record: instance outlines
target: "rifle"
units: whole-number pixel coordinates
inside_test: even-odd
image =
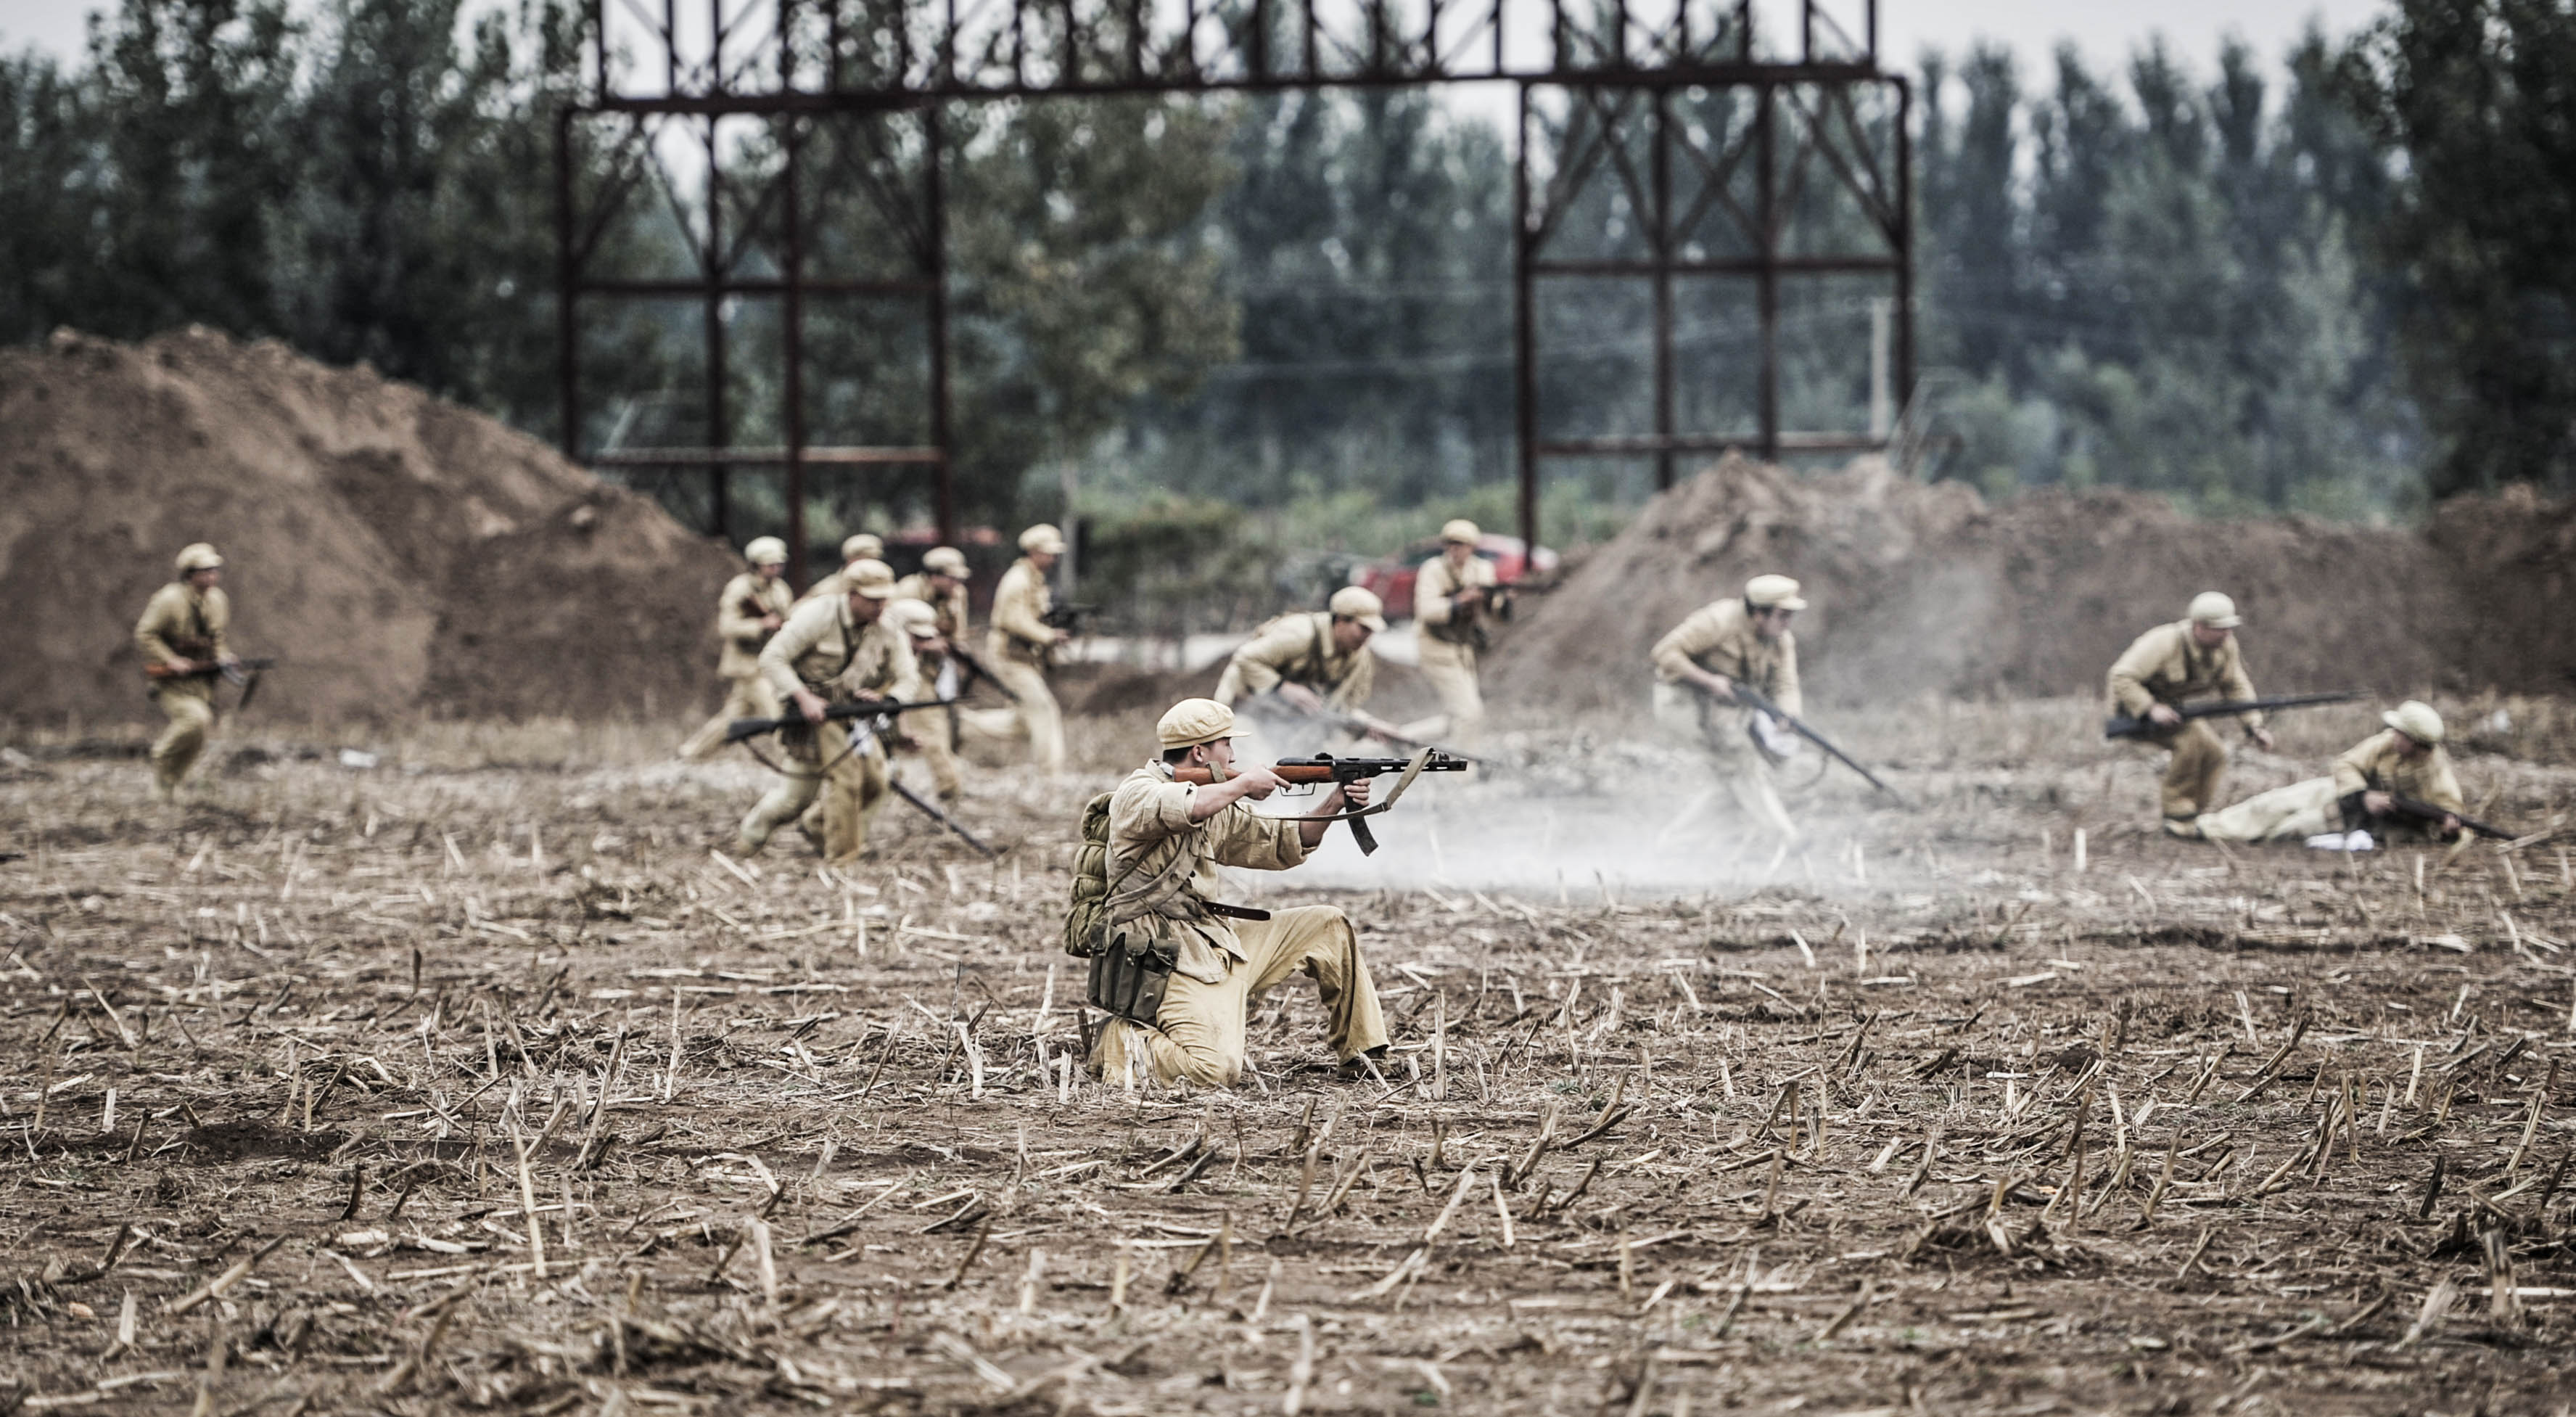
[[[1732,680],[1733,693],[1739,703],[1765,715],[1777,723],[1813,743],[1823,752],[1861,776],[1875,788],[1894,798],[1902,806],[1912,805],[1898,791],[1806,723],[1786,713],[1773,701],[1740,680]]]
[[[878,701],[828,704],[824,715],[827,722],[845,722],[858,719],[889,720],[904,712],[949,707],[946,699],[914,702]],[[807,722],[801,714],[790,713],[776,718],[738,718],[729,723],[722,741],[727,744],[742,742],[787,728],[805,726]]]
[[[1100,606],[1092,604],[1060,603],[1053,605],[1040,616],[1041,621],[1051,629],[1066,630],[1079,634],[1082,630],[1082,619],[1098,613]]]
[[[1018,697],[999,679],[993,675],[971,654],[965,650],[957,638],[951,638],[947,652],[949,657],[967,671],[971,677],[968,684],[960,686],[961,695],[973,680],[981,680],[990,684],[1007,698],[1016,703]]]
[[[2185,721],[2207,717],[2236,715],[2252,712],[2349,702],[2365,697],[2359,690],[2210,702],[2185,706],[2171,705]],[[2165,730],[2143,716],[2115,713],[2105,721],[2104,736],[2108,740],[2140,739]]]
[[[203,662],[198,667],[182,670],[160,663],[147,664],[144,669],[148,679],[162,682],[191,679],[220,677],[226,682],[241,687],[242,693],[233,710],[235,716],[246,710],[254,699],[264,672],[277,664],[275,657],[239,658],[231,663]]]
[[[892,791],[964,841],[989,861],[998,855],[995,849],[985,844],[943,810],[924,799],[900,781],[889,776],[888,785]]]
[[[1426,748],[1409,758],[1343,757],[1321,754],[1308,758],[1281,760],[1271,765],[1273,772],[1285,782],[1300,784],[1332,783],[1338,786],[1391,773],[1402,773],[1399,783],[1380,801],[1327,818],[1285,819],[1294,820],[1349,821],[1353,838],[1364,854],[1374,854],[1379,844],[1363,818],[1386,812],[1423,771],[1454,772],[1467,770],[1467,760]],[[1204,785],[1217,780],[1208,768],[1185,767],[1174,770],[1175,782]]]
[[[2424,823],[2436,827],[2447,817],[2456,818],[2463,830],[2479,836],[2500,840],[2516,840],[2514,834],[2459,812],[2452,812],[2429,802],[2390,792],[2390,815]],[[2367,816],[2358,800],[2360,793],[2345,798],[2345,819],[2349,822],[2363,820]]]

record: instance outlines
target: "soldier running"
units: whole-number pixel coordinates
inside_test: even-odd
[[[1061,532],[1051,524],[1037,524],[1024,531],[1018,541],[1024,555],[1007,570],[996,590],[988,636],[985,666],[1013,699],[1018,728],[1028,737],[1033,765],[1040,773],[1057,774],[1064,770],[1066,751],[1060,710],[1047,684],[1045,673],[1055,648],[1071,638],[1069,632],[1046,622],[1053,603],[1047,578],[1066,547]]]
[[[1096,1075],[1122,1076],[1136,1054],[1158,1081],[1231,1087],[1246,1064],[1249,1003],[1301,970],[1314,977],[1326,1016],[1328,1043],[1346,1064],[1364,1054],[1383,1057],[1388,1036],[1374,985],[1347,915],[1335,906],[1302,906],[1262,912],[1221,905],[1219,866],[1281,871],[1304,862],[1341,811],[1367,804],[1369,784],[1365,779],[1329,793],[1306,819],[1257,815],[1244,803],[1266,799],[1283,784],[1266,765],[1236,763],[1233,755],[1234,713],[1211,699],[1190,699],[1173,706],[1156,725],[1161,757],[1130,774],[1108,799],[1105,914],[1109,944],[1093,976],[1100,983],[1100,966],[1168,972],[1148,1022],[1115,1016],[1102,1028],[1091,1061]],[[1177,769],[1205,768],[1214,781],[1199,787],[1173,781]],[[1139,950],[1131,955],[1119,941],[1138,936]]]
[[[798,603],[846,594],[849,571],[862,561],[883,562],[884,552],[882,539],[872,534],[858,533],[846,538],[840,548],[841,568],[818,579],[797,598]]]
[[[760,648],[784,624],[796,601],[783,576],[788,550],[780,538],[763,536],[750,541],[743,550],[748,569],[729,580],[718,599],[717,630],[721,644],[718,674],[728,685],[722,708],[680,747],[677,757],[693,760],[706,758],[723,746],[726,727],[734,718],[773,718],[779,715],[779,700],[759,669]]]
[[[2447,730],[2439,714],[2427,704],[2411,700],[2382,715],[2384,729],[2337,757],[2328,776],[2289,784],[2196,819],[2195,832],[2201,839],[2224,842],[2312,841],[2321,846],[2363,850],[2392,835],[2449,840],[2460,832],[2466,801],[2444,745]],[[2441,814],[2437,820],[2399,810],[2401,797]]]
[[[746,856],[760,851],[777,828],[793,820],[819,840],[827,864],[854,862],[864,851],[867,823],[888,792],[886,749],[873,735],[855,751],[843,725],[825,719],[828,705],[920,698],[917,668],[908,640],[880,622],[893,591],[894,577],[884,563],[864,560],[846,569],[847,592],[839,597],[805,601],[761,651],[759,663],[771,686],[808,727],[782,729],[778,740],[788,759],[783,780],[753,807],[740,824],[738,846]],[[808,815],[821,796],[819,822]]]
[[[1479,657],[1489,641],[1483,617],[1494,606],[1498,579],[1493,564],[1474,553],[1482,534],[1474,522],[1455,518],[1441,528],[1443,553],[1419,567],[1414,588],[1414,613],[1419,630],[1418,667],[1435,692],[1447,722],[1440,733],[1424,735],[1442,737],[1463,749],[1473,749],[1480,736],[1484,710],[1477,675]]]
[[[2116,709],[2154,725],[2146,740],[2172,753],[2161,786],[2162,825],[2168,834],[2187,839],[2197,836],[2196,819],[2216,803],[2229,751],[2204,720],[2184,720],[2175,709],[2189,700],[2213,695],[2233,701],[2256,698],[2234,631],[2242,622],[2230,596],[2207,590],[2191,600],[2185,620],[2153,627],[2138,637],[2109,669],[2106,687]],[[2259,712],[2248,712],[2242,719],[2246,736],[2268,752],[2275,743]]]
[[[1650,653],[1656,676],[1652,702],[1654,719],[1668,741],[1702,759],[1720,787],[1729,792],[1748,818],[1779,836],[1784,846],[1796,842],[1798,832],[1773,786],[1764,750],[1784,757],[1795,740],[1752,709],[1738,705],[1733,686],[1740,681],[1792,716],[1803,714],[1795,637],[1789,627],[1795,614],[1806,607],[1798,581],[1784,575],[1768,574],[1750,578],[1740,596],[1713,602],[1692,613],[1659,640]]]
[[[1364,587],[1346,586],[1332,594],[1325,611],[1289,613],[1274,619],[1234,651],[1213,692],[1214,700],[1231,708],[1248,705],[1256,711],[1272,695],[1299,716],[1334,714],[1359,722],[1371,733],[1402,733],[1399,727],[1363,711],[1374,687],[1376,657],[1367,648],[1373,636],[1386,628],[1381,599]]]
[[[226,643],[230,614],[228,595],[219,587],[224,561],[211,544],[195,542],[178,553],[175,563],[178,579],[155,591],[135,626],[134,640],[153,676],[151,692],[169,722],[150,749],[154,800],[169,803],[201,754],[215,720],[214,685],[219,671],[239,663]]]
[[[953,698],[953,688],[933,666],[944,666],[949,643],[941,629],[939,615],[929,603],[902,595],[900,582],[897,596],[888,602],[882,621],[907,639],[919,668],[916,676],[923,685],[937,684],[936,690],[923,689],[927,697]],[[950,733],[953,709],[928,709],[906,716],[905,740],[927,763],[939,801],[953,806],[962,794],[962,777]]]

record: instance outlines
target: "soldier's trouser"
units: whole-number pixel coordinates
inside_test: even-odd
[[[1425,634],[1419,641],[1419,670],[1436,695],[1446,722],[1438,733],[1425,733],[1463,749],[1473,749],[1480,738],[1484,709],[1477,677],[1477,656],[1473,648],[1437,640]]]
[[[2345,829],[2332,777],[2301,781],[2264,792],[2219,811],[2199,816],[2196,823],[2202,839],[2233,843],[2296,841]]]
[[[919,746],[919,753],[929,768],[936,793],[943,801],[954,801],[962,792],[962,779],[953,735],[957,726],[949,709],[912,712],[904,717],[904,729]]]
[[[1327,1042],[1342,1061],[1387,1043],[1386,1019],[1348,917],[1335,906],[1307,906],[1277,910],[1269,921],[1237,922],[1237,934],[1248,959],[1230,962],[1224,982],[1211,985],[1174,972],[1152,1029],[1112,1018],[1103,1025],[1091,1062],[1095,1074],[1112,1080],[1122,1075],[1134,1049],[1160,1083],[1184,1080],[1207,1086],[1232,1086],[1239,1078],[1247,1056],[1246,1031],[1250,1002],[1302,969],[1314,977],[1328,1020]]]
[[[152,745],[149,757],[154,776],[154,796],[165,800],[171,797],[201,754],[215,719],[211,695],[191,693],[188,689],[174,686],[160,688],[155,695],[169,723]]]
[[[822,850],[828,865],[854,861],[865,847],[866,826],[888,791],[886,762],[882,746],[871,739],[865,751],[845,754],[847,737],[839,724],[825,723],[808,734],[782,733],[779,742],[789,770],[746,816],[739,827],[738,846],[744,855],[758,853],[778,827],[797,820],[819,804]]]
[[[989,672],[1015,698],[1015,709],[1021,731],[1025,733],[1030,745],[1032,765],[1044,773],[1060,773],[1064,769],[1066,750],[1060,710],[1047,685],[1044,673],[1035,666],[997,655],[988,660]]]
[[[721,748],[727,726],[736,718],[776,718],[782,711],[776,691],[763,676],[755,674],[747,677],[729,679],[727,696],[720,710],[678,749],[678,757],[694,760],[705,758]]]
[[[2187,820],[2203,814],[2217,799],[2229,756],[2225,746],[2204,720],[2191,720],[2174,732],[2151,739],[2172,752],[2162,783],[2161,808],[2165,818]]]
[[[1749,731],[1750,710],[1708,705],[1704,729],[1702,699],[1695,691],[1679,685],[1657,683],[1653,689],[1653,716],[1662,735],[1670,745],[1699,757],[1716,783],[1726,789],[1748,819],[1792,842],[1800,835],[1771,781],[1769,766],[1753,743]]]

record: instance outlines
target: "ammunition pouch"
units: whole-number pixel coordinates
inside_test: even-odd
[[[1086,1002],[1118,1018],[1150,1026],[1155,1023],[1177,959],[1162,942],[1127,935],[1113,928],[1099,953],[1092,956]]]

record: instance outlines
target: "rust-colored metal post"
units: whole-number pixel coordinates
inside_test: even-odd
[[[1530,155],[1530,84],[1518,84],[1518,122],[1515,149],[1514,236],[1515,364],[1519,533],[1528,556],[1539,546],[1539,519],[1537,385],[1534,318],[1535,251],[1531,228]]]
[[[1760,447],[1765,461],[1777,461],[1781,449],[1778,370],[1779,220],[1777,209],[1777,109],[1774,86],[1767,81],[1755,81],[1756,127],[1758,260],[1759,377],[1758,390]]]
[[[578,319],[576,309],[580,272],[576,249],[573,207],[575,194],[571,134],[577,111],[568,105],[556,114],[555,151],[556,260],[558,361],[559,443],[565,457],[578,462],[581,456],[581,417],[578,389]]]
[[[1675,477],[1675,457],[1672,442],[1676,434],[1674,332],[1674,271],[1678,242],[1672,227],[1669,90],[1660,86],[1652,90],[1651,177],[1654,208],[1650,235],[1654,264],[1653,286],[1654,308],[1654,428],[1658,443],[1654,460],[1656,490],[1670,489]]]
[[[786,117],[782,180],[784,289],[782,299],[784,472],[790,584],[800,592],[808,585],[805,462],[806,433],[803,390],[805,354],[802,338],[804,307],[804,219],[799,180],[802,134],[798,118]]]
[[[722,451],[731,443],[725,391],[728,376],[721,238],[722,191],[721,154],[717,138],[720,120],[712,114],[705,119],[707,173],[705,181],[704,246],[698,257],[704,288],[703,305],[705,446]],[[729,499],[729,465],[717,460],[706,468],[710,501],[709,534],[730,542]]]
[[[952,443],[949,322],[944,199],[944,146],[940,108],[933,101],[922,108],[925,137],[925,193],[923,266],[928,285],[930,440],[939,457],[935,467],[935,514],[942,544],[957,545],[959,532],[955,488],[955,451]]]
[[[1894,138],[1896,197],[1892,241],[1895,258],[1895,405],[1901,415],[1912,399],[1915,379],[1914,220],[1910,82],[1901,75],[1892,77],[1898,97]]]

